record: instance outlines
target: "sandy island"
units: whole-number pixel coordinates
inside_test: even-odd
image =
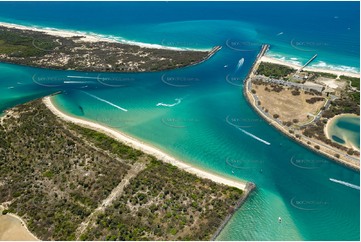
[[[156,49],[162,49],[182,51],[204,51],[206,52],[211,51],[212,48],[206,49],[184,48],[167,46],[157,44],[152,44],[133,41],[125,40],[118,37],[112,36],[106,36],[98,34],[88,33],[79,31],[63,30],[54,28],[32,27],[14,24],[10,23],[0,22],[0,26],[9,28],[13,28],[21,30],[36,31],[45,33],[49,35],[67,38],[74,37],[82,37],[79,41],[92,42],[104,42],[119,43],[138,46],[140,47]]]
[[[333,74],[338,76],[338,77],[343,75],[346,76],[360,78],[360,73],[356,73],[343,71],[327,69],[316,68],[310,67],[306,67],[302,70],[307,71],[315,72],[328,73]],[[284,65],[290,67],[294,69],[298,69],[302,66],[285,61],[271,57],[267,56],[261,56],[263,57],[259,60],[262,62],[266,62],[275,64]]]
[[[229,186],[238,188],[245,191],[246,189],[247,182],[236,181],[213,174],[192,166],[180,161],[173,157],[149,145],[128,136],[124,134],[117,130],[92,122],[78,118],[73,117],[66,114],[60,111],[52,102],[51,97],[44,97],[43,100],[44,104],[57,116],[66,121],[103,133],[115,139],[116,140],[150,155],[152,155],[158,159],[162,161],[173,165],[179,168],[197,176],[201,178],[209,179],[217,183],[223,184]]]
[[[340,114],[333,117],[334,118],[329,119],[324,127],[324,131],[325,135],[328,139],[332,140],[332,139],[329,134],[330,132],[331,125],[335,122],[338,118],[343,116],[343,117],[347,116],[360,118],[360,117],[354,114]],[[347,139],[345,139],[345,144],[342,144],[345,146],[349,148],[351,148],[355,150],[359,151],[361,150],[357,147],[351,142]]]

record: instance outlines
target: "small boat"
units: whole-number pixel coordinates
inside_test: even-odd
[[[234,171],[232,169],[232,174],[234,174]]]
[[[282,222],[282,218],[280,216],[278,219],[279,224],[280,223]]]
[[[224,68],[227,68],[228,66],[229,65],[224,65]]]

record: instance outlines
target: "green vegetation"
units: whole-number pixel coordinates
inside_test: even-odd
[[[0,204],[10,203],[2,213],[16,213],[25,220],[29,229],[41,240],[74,240],[78,238],[93,240],[208,240],[242,196],[242,191],[199,178],[116,141],[100,133],[62,121],[50,112],[40,100],[37,100],[11,109],[0,126]],[[89,217],[121,182],[126,175],[133,174],[130,170],[136,164],[143,164],[140,173],[134,174],[117,199],[113,200],[105,210],[95,214],[95,224],[90,224],[83,234],[77,234],[79,225]]]
[[[271,63],[261,62],[258,68],[257,73],[257,74],[267,76],[265,77],[270,77],[278,79],[284,78],[295,71],[295,70],[286,66],[275,64]]]
[[[48,52],[46,50],[54,49],[57,45],[53,40],[48,37],[44,35],[37,35],[31,36],[22,34],[18,31],[10,31],[5,28],[0,28],[0,54],[6,54],[12,57],[25,57],[38,56],[42,56]]]
[[[356,90],[360,90],[360,79],[358,78],[346,76],[342,75],[341,77],[340,75],[340,79],[350,81],[352,87],[354,87],[358,89]]]
[[[240,199],[241,193],[238,189],[222,187],[208,180],[199,179],[188,173],[168,164],[164,164],[154,159],[143,172],[131,181],[131,185],[128,186],[121,197],[116,201],[104,213],[99,215],[97,219],[95,227],[90,227],[86,233],[82,235],[82,240],[208,240],[228,213],[228,210],[234,206],[236,201]],[[199,213],[202,221],[196,222]]]
[[[127,163],[132,164],[138,159],[136,158],[142,157],[142,152],[138,150],[136,150],[131,147],[125,145],[102,133],[75,125],[73,124],[69,124],[70,128],[74,130],[85,137],[97,146],[104,150],[106,150],[113,154],[114,154],[123,159],[127,161]]]
[[[350,92],[349,95],[352,100],[357,104],[360,105],[360,92]]]
[[[317,79],[319,77],[323,77],[332,79],[336,79],[337,77],[337,75],[330,73],[319,72],[315,72],[307,71],[309,74],[313,74],[313,79]]]
[[[0,26],[0,61],[4,62],[54,69],[72,69],[82,71],[113,72],[140,72],[165,70],[177,68],[195,64],[207,59],[210,52],[204,51],[180,51],[165,49],[157,49],[143,48],[139,46],[119,43],[101,41],[97,42],[84,42],[80,36],[72,37],[65,37],[49,35],[44,32],[29,30],[22,30],[14,28],[9,28]]]
[[[130,167],[126,161],[121,162],[85,144],[77,134],[70,130],[61,122],[38,100],[12,109],[19,118],[9,117],[4,122],[4,127],[0,126],[0,181],[7,186],[0,186],[0,203],[11,201],[8,211],[23,217],[27,222],[29,229],[42,239],[49,240],[55,239],[60,240],[74,240],[74,232],[80,222],[89,215],[94,208],[109,195],[112,190],[122,179]]]

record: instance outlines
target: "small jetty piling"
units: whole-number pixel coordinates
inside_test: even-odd
[[[300,72],[308,65],[319,55],[317,54],[316,54],[305,63],[307,64],[305,64],[300,68],[299,68],[297,72]]]

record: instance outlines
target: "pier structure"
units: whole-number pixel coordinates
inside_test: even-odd
[[[304,68],[312,62],[317,56],[317,54],[316,54],[305,63],[307,64],[305,64],[297,70],[297,73],[301,72]]]

